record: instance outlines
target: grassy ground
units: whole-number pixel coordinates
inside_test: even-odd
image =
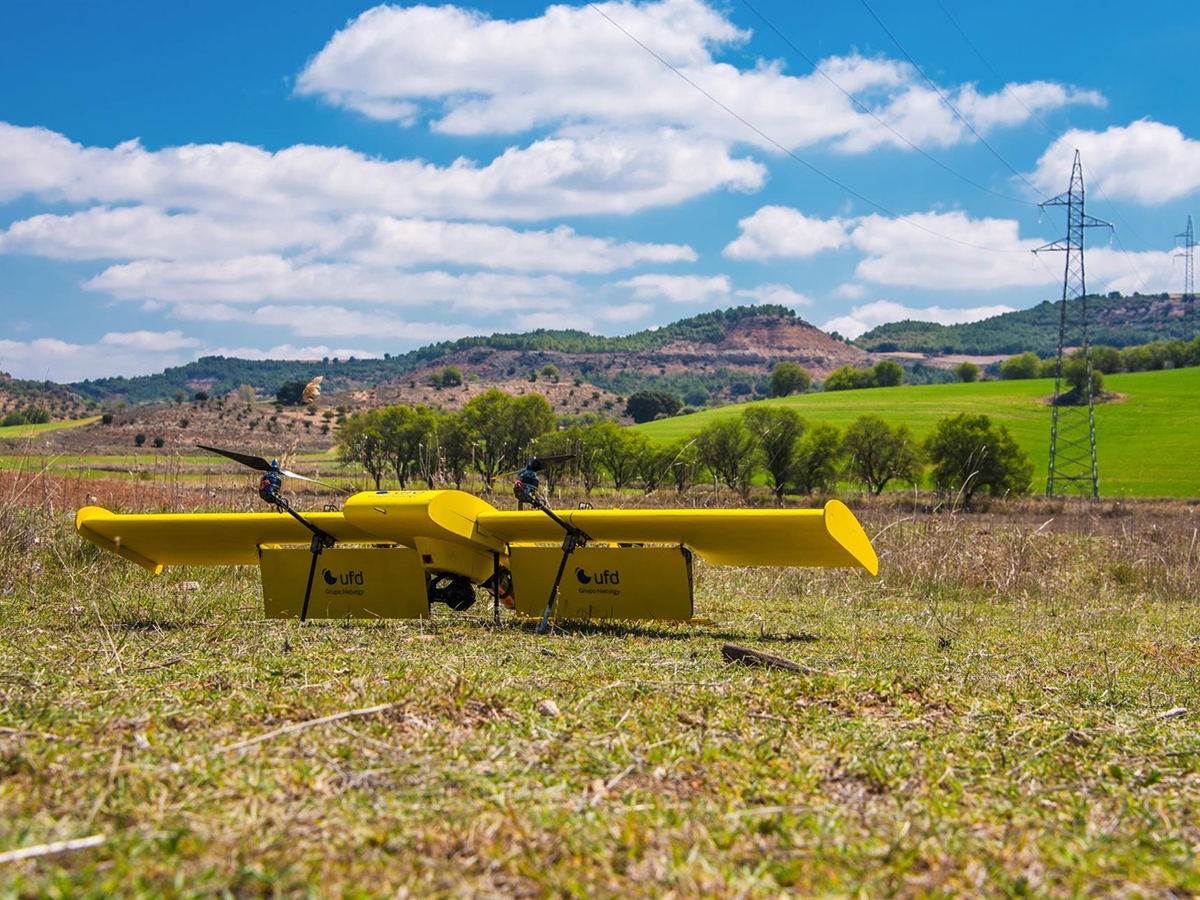
[[[99,415],[80,419],[60,421],[31,425],[22,425],[0,426],[0,438],[18,439],[32,436],[46,432],[85,425],[98,421],[102,418]]]
[[[1200,367],[1107,376],[1105,389],[1125,395],[1122,401],[1096,406],[1098,461],[1102,493],[1106,496],[1149,496],[1200,497],[1200,469],[1187,463],[1200,441]],[[1042,401],[1054,390],[1050,380],[912,386],[815,394],[759,402],[791,406],[812,422],[829,422],[843,429],[861,414],[874,413],[890,421],[908,424],[919,438],[924,436],[940,418],[961,412],[984,413],[1006,425],[1037,466],[1033,484],[1046,482],[1051,409]],[[668,440],[690,434],[712,420],[739,413],[745,406],[731,406],[636,426],[655,439]]]
[[[860,895],[865,896],[1185,896],[1199,892],[1200,654],[1195,602],[1200,583],[1195,510],[1181,505],[1065,509],[1032,501],[985,516],[924,515],[886,504],[862,510],[883,562],[880,580],[837,571],[697,569],[697,610],[716,626],[574,626],[542,639],[511,622],[494,629],[483,609],[437,614],[432,623],[299,625],[264,621],[255,570],[178,570],[158,579],[75,538],[61,514],[0,506],[0,851],[99,834],[98,847],[0,866],[0,897],[366,896],[533,897]],[[820,671],[809,675],[726,666],[718,650],[727,639],[788,656]],[[384,710],[270,736],[276,729],[382,703]]]

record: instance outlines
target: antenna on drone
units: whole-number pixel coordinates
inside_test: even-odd
[[[1193,336],[1188,331],[1194,332],[1196,328],[1193,265],[1194,248],[1196,244],[1194,235],[1192,218],[1189,214],[1185,231],[1175,236],[1178,248],[1182,251],[1176,255],[1184,259],[1184,286],[1182,298],[1183,313],[1185,329],[1185,339],[1189,339]]]
[[[1068,191],[1038,205],[1044,210],[1048,207],[1067,207],[1067,228],[1065,237],[1032,251],[1063,251],[1065,255],[1063,290],[1055,372],[1055,385],[1051,408],[1052,419],[1047,486],[1047,497],[1073,492],[1098,498],[1099,494],[1091,355],[1088,337],[1088,320],[1084,252],[1084,234],[1087,227],[1113,228],[1112,224],[1087,215],[1084,207],[1085,195],[1080,152],[1076,150]],[[1078,347],[1072,358],[1082,356],[1085,366],[1084,378],[1081,384],[1063,390],[1064,351]]]

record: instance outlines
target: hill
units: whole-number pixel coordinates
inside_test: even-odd
[[[934,323],[908,320],[880,325],[853,341],[861,349],[872,352],[911,352],[931,354],[1007,355],[1031,350],[1043,357],[1056,353],[1062,302],[1046,301],[1032,308],[1003,314],[967,324],[945,326]],[[1120,348],[1166,338],[1192,339],[1196,324],[1187,321],[1182,295],[1135,295],[1128,297],[1115,293],[1105,297],[1093,296],[1088,298],[1090,320],[1089,331],[1091,342]]]
[[[765,305],[704,313],[665,326],[618,337],[595,336],[578,330],[538,330],[521,334],[501,334],[448,341],[380,359],[285,361],[209,357],[153,375],[130,378],[106,378],[72,384],[70,389],[85,398],[100,401],[122,400],[134,404],[171,399],[179,390],[188,396],[199,390],[220,394],[249,383],[261,395],[272,395],[284,382],[324,376],[326,390],[348,390],[424,379],[431,371],[452,364],[486,382],[517,379],[553,364],[565,378],[579,378],[605,391],[624,395],[647,386],[671,390],[698,405],[711,395],[732,398],[764,393],[768,367],[781,358],[796,361],[818,378],[846,363],[861,365],[869,359],[865,351],[825,334],[783,306]]]
[[[1096,406],[1098,460],[1102,495],[1200,497],[1200,471],[1190,462],[1200,435],[1200,418],[1195,411],[1195,398],[1200,395],[1200,367],[1107,376],[1105,388],[1123,395],[1120,401]],[[961,412],[984,413],[1006,426],[1035,463],[1034,492],[1046,482],[1050,413],[1044,399],[1053,391],[1050,379],[908,386],[810,394],[760,402],[790,406],[811,422],[829,422],[844,430],[858,416],[872,412],[894,423],[905,423],[922,439],[940,418]],[[694,433],[710,421],[739,414],[747,404],[717,408],[634,427],[656,440],[671,440]]]

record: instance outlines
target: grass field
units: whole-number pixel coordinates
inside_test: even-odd
[[[298,625],[262,621],[257,572],[251,569],[181,570],[156,578],[75,538],[65,515],[0,503],[0,853],[93,835],[96,846],[0,865],[2,897],[463,897],[1090,896],[1190,896],[1200,891],[1200,774],[1197,515],[1182,504],[1064,507],[1028,501],[983,516],[922,516],[895,504],[861,510],[883,563],[879,580],[841,571],[697,568],[697,610],[716,626],[573,626],[541,639],[512,621],[494,628],[481,608],[420,623]],[[814,668],[809,675],[727,666],[718,650],[727,639],[787,656]],[[383,707],[321,724],[319,716]]]
[[[1105,389],[1125,395],[1123,400],[1096,406],[1097,450],[1102,495],[1108,496],[1200,497],[1200,467],[1193,463],[1200,440],[1200,367],[1107,376]],[[940,418],[961,412],[984,413],[1006,426],[1035,463],[1034,490],[1046,482],[1051,409],[1042,401],[1054,390],[1049,380],[1032,380],[913,386],[811,394],[757,402],[789,406],[813,422],[829,422],[843,429],[861,414],[874,413],[894,423],[905,423],[922,438]],[[657,440],[671,440],[691,433],[714,419],[739,414],[743,406],[728,406],[634,427]]]
[[[80,419],[60,421],[31,425],[20,425],[0,426],[0,438],[17,439],[34,436],[45,432],[86,425],[100,420],[100,415]]]

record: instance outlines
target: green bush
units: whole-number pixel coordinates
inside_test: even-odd
[[[960,494],[965,508],[970,509],[973,496],[984,487],[993,496],[1027,493],[1032,480],[1033,464],[1003,425],[993,425],[989,416],[963,413],[940,420],[925,441],[925,451],[933,467],[931,478],[934,486],[940,490]]]

